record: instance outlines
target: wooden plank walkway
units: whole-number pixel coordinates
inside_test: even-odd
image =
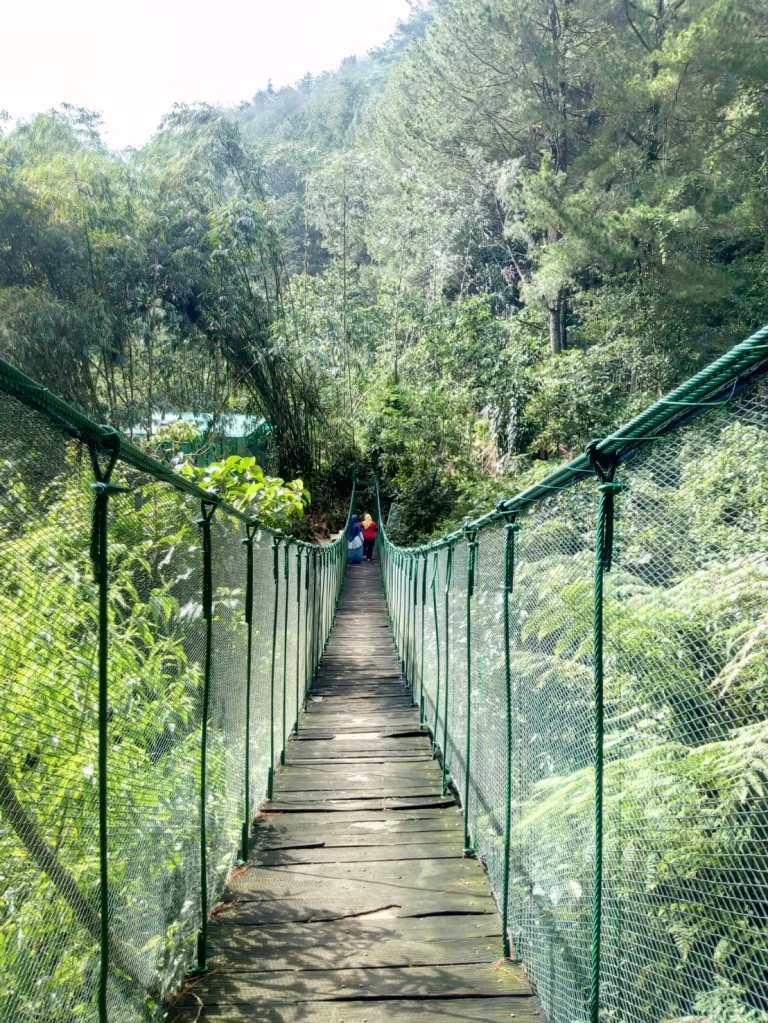
[[[453,797],[442,797],[440,773],[405,686],[390,635],[377,564],[350,566],[336,624],[297,737],[288,744],[285,766],[276,771],[274,801],[263,804],[253,828],[250,863],[233,879],[210,928],[211,972],[191,985],[169,1013],[171,1023],[246,1021],[253,1023],[399,1023],[416,1019],[436,1023],[464,1021],[543,1023],[543,1016],[520,965],[499,962],[500,920],[481,864],[463,857],[462,824]]]

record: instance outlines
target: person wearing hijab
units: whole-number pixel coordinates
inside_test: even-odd
[[[363,555],[363,530],[361,526],[357,514],[352,514],[347,531],[348,557],[348,564],[361,564]]]
[[[363,532],[363,555],[368,561],[372,561],[373,552],[376,538],[377,524],[367,512],[364,516],[362,524]]]

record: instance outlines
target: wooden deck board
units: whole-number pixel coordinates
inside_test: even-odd
[[[210,924],[210,971],[189,985],[169,1012],[169,1023],[313,1023],[396,1023],[415,1020],[443,1023],[516,1021],[542,1023],[541,1010],[520,964],[500,962],[500,920],[481,864],[462,855],[462,822],[452,794],[442,795],[440,772],[401,674],[389,633],[377,566],[364,563],[349,570],[335,628],[296,736],[288,744],[285,766],[275,769],[274,800],[263,804],[252,830],[250,864],[233,876]]]

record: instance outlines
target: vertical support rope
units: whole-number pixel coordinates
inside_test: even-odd
[[[242,823],[240,865],[248,862],[251,806],[250,801],[250,736],[251,714],[252,664],[253,600],[253,542],[257,529],[257,524],[246,524],[246,537],[242,541],[246,551],[246,576],[245,619],[247,626],[246,687],[245,704],[245,754],[244,815]]]
[[[419,706],[420,710],[419,721],[419,728],[424,730],[427,726],[425,715],[424,684],[424,659],[425,627],[426,601],[426,586],[428,559],[428,553],[424,551],[423,558],[423,568],[421,578],[421,621],[420,666],[420,687]]]
[[[269,762],[267,778],[267,787],[266,798],[271,801],[273,794],[273,788],[275,753],[274,735],[275,671],[277,626],[279,607],[279,556],[280,536],[274,536],[272,541],[274,597],[273,610],[270,685],[270,725]]]
[[[600,479],[600,500],[597,523],[594,580],[593,626],[594,718],[595,746],[594,752],[595,796],[594,821],[595,849],[590,967],[589,1023],[599,1023],[602,919],[603,859],[604,720],[604,668],[603,649],[604,627],[604,574],[610,571],[612,560],[614,513],[614,496],[625,487],[613,479],[616,468],[615,458],[606,465],[600,463],[594,441],[587,449],[593,470]]]
[[[318,608],[318,567],[317,563],[318,557],[318,552],[313,548],[312,555],[312,616],[311,639],[310,680],[310,684],[309,688],[311,689],[314,678],[317,661]]]
[[[448,724],[449,702],[450,658],[450,627],[449,623],[450,607],[450,590],[452,578],[452,571],[454,547],[452,541],[447,547],[446,568],[446,575],[444,595],[445,607],[445,657],[443,694],[444,702],[443,727],[442,762],[442,794],[445,795],[447,791],[448,769]]]
[[[280,763],[285,765],[285,752],[287,721],[287,648],[290,586],[289,581],[289,548],[293,538],[286,538],[283,549],[284,555],[283,575],[285,586],[282,661],[282,711]]]
[[[504,834],[504,869],[502,883],[502,957],[509,958],[511,954],[509,930],[509,880],[510,870],[512,799],[513,718],[510,641],[510,620],[509,599],[514,587],[515,555],[515,534],[520,528],[513,513],[507,516],[508,520],[505,528],[503,582],[503,612],[506,724],[505,801]]]
[[[194,973],[207,972],[208,881],[207,874],[207,745],[210,705],[210,689],[212,660],[213,600],[211,522],[216,506],[204,501],[201,505],[201,516],[195,523],[200,527],[202,536],[203,570],[202,600],[203,614],[206,626],[201,742],[200,801],[200,865],[201,921],[197,941],[197,960]]]
[[[469,817],[469,807],[471,760],[472,745],[471,740],[472,714],[472,669],[471,614],[472,600],[474,592],[476,555],[478,547],[477,531],[467,529],[465,533],[467,540],[467,581],[466,604],[466,624],[467,640],[466,663],[467,684],[466,693],[466,731],[464,803],[463,807],[464,819],[464,856],[473,856],[475,851],[471,843]]]
[[[410,555],[407,560],[407,572],[404,577],[404,596],[405,638],[406,672],[406,680],[412,694],[413,686],[413,669],[411,625],[411,600],[414,560]]]
[[[295,689],[295,715],[294,732],[298,737],[299,729],[300,697],[299,698],[300,686],[301,636],[301,593],[302,571],[302,548],[297,545],[296,556],[296,598],[297,602],[296,615],[296,642]]]
[[[431,583],[433,603],[433,613],[435,624],[436,668],[436,688],[434,714],[434,723],[432,744],[433,748],[433,756],[436,755],[439,717],[439,709],[441,677],[440,633],[439,626],[437,590],[439,586],[439,553],[434,551],[433,570]]]
[[[415,697],[416,691],[417,660],[416,653],[416,610],[418,602],[419,560],[418,555],[414,555],[413,560],[414,569],[413,574],[412,602],[411,614],[412,622],[411,637],[412,659],[411,706],[417,706],[417,701]]]
[[[108,746],[109,620],[108,597],[109,582],[108,563],[108,505],[110,495],[127,492],[129,488],[110,483],[110,478],[120,453],[120,435],[110,431],[108,438],[111,448],[106,469],[102,470],[96,446],[88,446],[96,482],[92,484],[94,495],[90,552],[98,594],[98,794],[99,828],[100,922],[100,957],[97,999],[99,1023],[108,1023],[107,994],[109,960],[108,811]]]
[[[310,580],[310,562],[311,552],[307,548],[304,582],[305,597],[304,618],[304,635],[303,639],[304,651],[304,662],[303,666],[304,684],[304,688],[302,706],[306,704],[309,682],[309,618],[310,590],[309,586]]]

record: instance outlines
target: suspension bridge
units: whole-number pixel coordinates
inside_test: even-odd
[[[0,1019],[22,1023],[238,1020],[374,1023],[382,1019],[628,1021],[762,1019],[768,1011],[767,666],[768,329],[763,329],[580,456],[456,532],[419,547],[398,547],[382,528],[377,563],[348,568],[345,538],[317,546],[271,530],[95,423],[5,363],[0,363],[0,516],[3,709],[0,736]]]

